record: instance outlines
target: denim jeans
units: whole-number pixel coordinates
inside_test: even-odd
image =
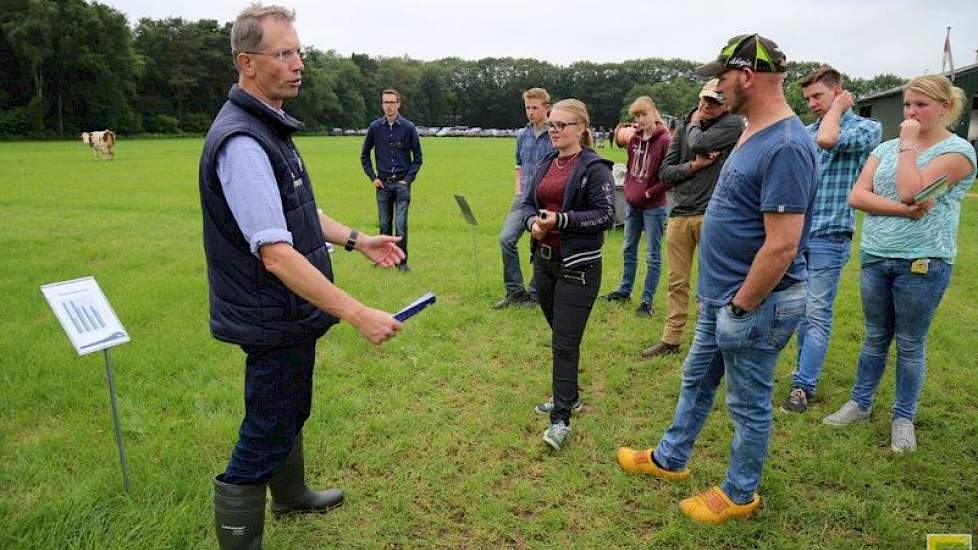
[[[833,306],[841,273],[850,256],[851,236],[844,234],[810,237],[806,254],[808,269],[808,291],[805,315],[799,324],[797,332],[798,348],[798,363],[793,375],[792,386],[803,388],[810,396],[814,395],[830,339],[833,316]]]
[[[932,318],[948,285],[952,271],[951,265],[939,259],[931,259],[927,274],[912,273],[910,267],[912,260],[900,259],[887,259],[863,267],[861,271],[861,292],[866,328],[866,337],[860,354],[852,398],[863,410],[870,410],[880,380],[884,372],[890,343],[896,339],[896,397],[892,412],[893,417],[913,420],[917,409],[919,395],[925,378],[925,348],[927,335]]]
[[[642,209],[634,207],[626,203],[626,209],[623,242],[623,272],[621,282],[617,291],[622,294],[630,296],[636,275],[638,248],[642,233],[646,233],[648,248],[646,258],[647,270],[640,302],[651,302],[659,281],[661,266],[661,240],[666,226],[667,214],[665,207],[659,207]]]
[[[266,482],[291,451],[296,438],[310,414],[312,397],[312,380],[316,342],[311,342],[275,348],[241,347],[247,353],[245,376],[245,417],[239,429],[239,437],[224,475],[218,479],[231,484],[256,484]]]
[[[735,502],[741,505],[750,501],[759,483],[767,455],[772,418],[771,398],[774,384],[774,373],[779,354],[787,343],[804,313],[806,289],[805,284],[797,284],[787,289],[770,294],[757,308],[741,317],[732,316],[729,306],[718,306],[702,303],[693,342],[684,364],[681,388],[673,421],[653,453],[658,463],[671,470],[684,469],[691,455],[693,446],[712,407],[717,389],[725,373],[727,377],[726,404],[734,425],[734,435],[726,478],[721,488]]]
[[[561,421],[570,426],[571,407],[579,397],[578,382],[580,347],[586,325],[600,287],[602,267],[600,262],[569,269],[563,267],[559,258],[544,259],[538,251],[534,258],[534,275],[537,282],[539,304],[552,330],[552,384],[554,408],[551,414],[551,423]]]
[[[379,233],[386,235],[394,235],[393,229],[396,229],[396,235],[401,237],[398,246],[404,251],[405,255],[403,263],[407,264],[408,244],[408,209],[410,202],[410,184],[402,182],[387,182],[384,189],[376,189],[376,197],[378,209],[379,225]]]
[[[523,202],[523,195],[517,195],[514,199],[502,227],[499,239],[502,253],[503,269],[503,281],[507,296],[524,293],[523,278],[517,245],[520,238],[526,231],[523,217],[520,212]],[[531,295],[536,295],[535,283],[532,276],[528,290]]]

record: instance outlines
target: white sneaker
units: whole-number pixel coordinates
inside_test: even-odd
[[[845,403],[839,410],[823,419],[824,424],[836,426],[844,426],[853,423],[867,420],[870,416],[870,411],[863,411],[855,401],[851,400]]]
[[[912,421],[904,418],[897,418],[892,421],[891,428],[891,450],[895,453],[911,452],[915,450],[916,446],[915,435],[915,428]]]

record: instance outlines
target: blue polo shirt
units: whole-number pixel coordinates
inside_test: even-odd
[[[745,280],[758,251],[764,243],[766,236],[763,217],[765,213],[805,213],[805,223],[796,256],[774,291],[782,290],[807,279],[807,267],[804,255],[811,223],[814,196],[818,181],[815,145],[805,127],[795,115],[763,129],[735,148],[724,164],[705,215],[701,236],[697,293],[699,298],[709,305],[722,306],[728,304]]]

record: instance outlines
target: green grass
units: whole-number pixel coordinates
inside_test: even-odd
[[[847,399],[863,334],[856,261],[846,266],[819,400],[805,416],[777,415],[761,492],[766,502],[757,518],[710,529],[689,523],[678,510],[677,501],[723,479],[732,430],[721,396],[697,444],[691,480],[675,484],[621,474],[614,461],[615,447],[653,445],[672,418],[679,385],[682,356],[644,362],[636,353],[661,335],[666,279],[660,285],[653,320],[637,318],[630,309],[596,304],[582,350],[583,413],[576,417],[570,445],[556,455],[540,440],[546,421],[530,409],[550,392],[549,330],[539,311],[489,309],[502,292],[497,232],[512,195],[512,140],[425,140],[425,164],[415,188],[411,210],[412,274],[371,268],[358,254],[336,253],[334,267],[338,284],[368,304],[394,311],[431,288],[439,303],[411,321],[396,339],[379,348],[364,343],[348,325],[338,325],[320,342],[313,411],[305,430],[309,479],[318,485],[335,484],[347,490],[348,503],[333,514],[267,521],[265,541],[270,548],[368,547],[923,548],[927,533],[975,533],[978,528],[978,373],[974,344],[978,295],[978,200],[965,199],[955,274],[930,331],[927,380],[920,404],[917,453],[896,457],[889,451],[889,408],[893,399],[893,369],[885,375],[872,422],[848,430],[830,429],[819,422]],[[224,468],[242,414],[243,352],[210,338],[196,179],[200,139],[121,141],[115,162],[95,162],[82,143],[17,143],[0,145],[0,486],[0,548],[212,548],[211,478]],[[133,488],[122,493],[101,356],[77,358],[39,291],[40,284],[94,274],[133,339],[112,351]],[[374,194],[358,166],[359,139],[308,137],[297,140],[311,171],[321,207],[338,219],[371,232],[376,230]],[[451,196],[458,192],[469,198],[478,220],[480,279],[474,277],[471,236]],[[613,289],[621,272],[621,234],[612,232],[606,245],[604,292]],[[795,346],[791,343],[778,366],[775,398],[779,403],[789,389]]]

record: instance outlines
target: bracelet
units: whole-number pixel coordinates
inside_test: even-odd
[[[359,234],[357,229],[352,229],[344,246],[344,250],[350,251],[354,250],[356,244],[357,238]]]
[[[908,151],[912,151],[916,153],[917,149],[916,145],[912,144],[905,144],[901,143],[898,150],[898,153],[902,153]]]

